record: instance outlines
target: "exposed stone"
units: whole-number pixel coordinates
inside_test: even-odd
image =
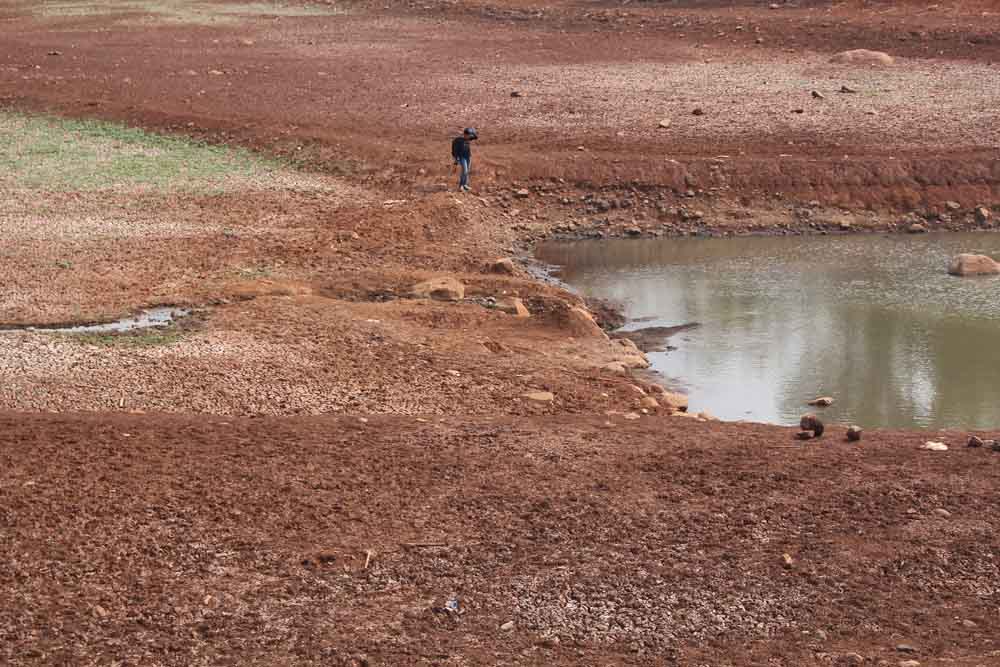
[[[620,362],[612,362],[602,366],[602,370],[618,374],[623,374],[627,371],[625,365]]]
[[[957,276],[989,275],[1000,274],[1000,264],[988,256],[982,255],[963,253],[953,259],[948,269],[949,274]]]
[[[524,398],[531,401],[543,403],[548,403],[554,401],[554,394],[546,391],[539,391],[535,392],[529,392],[521,395]]]
[[[669,128],[671,125],[671,121],[668,119],[661,119],[658,124],[660,128],[665,129]]]
[[[981,225],[986,223],[992,218],[991,212],[989,209],[983,206],[978,206],[973,211],[976,222]]]
[[[834,398],[830,397],[818,397],[808,402],[808,405],[812,406],[827,407],[834,403]]]
[[[685,412],[688,410],[688,398],[686,395],[674,392],[664,392],[659,396],[659,400],[662,405],[676,411]]]
[[[515,626],[514,621],[507,621],[500,626],[500,630],[504,632],[508,632],[513,630]]]
[[[896,645],[895,650],[902,653],[915,653],[919,650],[917,648],[908,644],[903,643]]]
[[[961,210],[961,204],[955,201],[949,200],[944,203],[945,207],[950,210],[954,212]]]
[[[845,94],[852,94],[857,93],[857,90],[851,88],[843,84],[839,91],[840,93]]]
[[[655,408],[659,407],[659,403],[654,397],[650,396],[644,396],[640,401],[640,406],[644,408]]]
[[[978,627],[978,624],[974,621],[970,619],[966,619],[962,621],[962,626],[966,628],[973,629]]]
[[[581,337],[608,337],[596,322],[588,311],[580,307],[575,306],[570,308],[566,311],[565,318],[567,327],[574,336]]]
[[[464,298],[465,288],[461,282],[452,277],[439,277],[419,283],[411,288],[411,293],[414,298],[428,298],[436,300],[449,301],[457,301]]]
[[[856,49],[838,53],[831,58],[830,62],[837,64],[868,65],[891,65],[895,62],[892,56],[884,52],[861,49]]]
[[[991,450],[993,451],[1000,452],[1000,441],[993,441],[991,446]]]
[[[512,275],[514,274],[516,270],[514,262],[511,258],[499,258],[490,263],[488,267],[489,272],[497,274]]]
[[[633,412],[631,412],[624,415],[623,414],[624,419],[629,420],[636,420],[641,418],[640,414]]]
[[[948,447],[945,443],[932,441],[926,441],[920,448],[924,450],[933,451],[947,451]]]
[[[913,234],[926,233],[928,230],[926,226],[920,223],[913,223],[907,227],[907,233]]]
[[[903,660],[898,663],[898,667],[920,667],[921,663],[916,660]]]
[[[951,518],[951,513],[947,510],[943,508],[937,508],[932,511],[936,515],[943,518]]]
[[[805,414],[800,419],[800,429],[803,431],[812,431],[815,437],[821,437],[825,429],[824,424],[813,414]]]
[[[850,426],[847,431],[847,440],[852,442],[856,442],[861,440],[863,431],[860,427],[856,426]]]
[[[528,198],[530,195],[530,191],[526,189],[519,189],[514,192],[516,197],[521,198]]]
[[[815,99],[823,100],[825,97],[823,94],[815,90],[811,91],[811,96]]]
[[[515,297],[506,297],[497,301],[496,308],[501,311],[520,318],[525,318],[530,317],[530,312],[520,299]]]
[[[696,108],[692,111],[692,115],[697,116],[701,116],[705,114],[704,110],[700,108]]]
[[[712,421],[719,421],[719,419],[710,413],[706,411],[700,411],[696,416],[701,419],[707,422]]]
[[[974,435],[969,437],[967,444],[967,447],[974,448],[978,448],[983,447],[984,443],[982,439]]]
[[[519,98],[523,97],[523,93],[519,91],[515,90],[510,93],[510,97],[513,98]]]
[[[800,440],[808,440],[813,438],[813,432],[804,430],[797,433],[796,438]]]

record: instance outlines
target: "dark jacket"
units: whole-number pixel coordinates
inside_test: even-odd
[[[471,149],[470,142],[461,136],[454,139],[452,143],[452,156],[456,161],[460,159],[471,160]]]

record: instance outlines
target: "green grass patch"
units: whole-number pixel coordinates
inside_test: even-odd
[[[89,333],[77,334],[64,334],[69,338],[81,344],[119,349],[126,348],[145,348],[167,346],[178,342],[184,337],[184,331],[170,328],[149,328],[125,332]]]
[[[0,185],[24,188],[71,191],[130,188],[158,192],[185,191],[207,192],[224,191],[234,182],[258,181],[266,183],[269,177],[289,168],[275,160],[270,160],[241,149],[206,144],[185,138],[160,135],[114,123],[91,120],[60,119],[14,113],[0,113]]]
[[[267,16],[296,17],[325,16],[342,13],[338,8],[324,4],[303,4],[264,1],[227,3],[191,0],[42,0],[31,2],[27,7],[37,15],[45,17],[88,17],[105,16],[116,17],[123,22],[133,22],[137,20],[210,25],[222,22],[237,22],[241,19]]]

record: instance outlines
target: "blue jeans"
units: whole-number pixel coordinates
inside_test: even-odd
[[[460,167],[461,172],[459,185],[464,188],[468,186],[471,163],[471,158],[460,158],[455,161]]]

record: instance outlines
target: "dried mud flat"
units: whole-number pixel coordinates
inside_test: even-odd
[[[560,664],[795,665],[1000,665],[996,498],[1000,453],[964,447],[964,435],[870,431],[854,446],[835,425],[822,440],[798,445],[787,428],[684,419],[649,401],[659,390],[637,372],[637,351],[607,337],[582,311],[579,297],[537,279],[529,261],[491,269],[497,257],[524,257],[542,237],[587,236],[993,229],[998,199],[1000,13],[989,3],[693,3],[650,4],[122,2],[9,2],[0,9],[0,237],[0,325],[104,321],[153,305],[189,306],[196,315],[170,329],[122,336],[69,336],[26,330],[0,332],[0,460],[0,662],[7,664],[275,664],[412,665]],[[450,193],[448,135],[470,121],[482,129],[472,196]],[[881,48],[897,58],[891,67],[833,65],[831,55],[852,48]],[[416,298],[414,284],[444,275],[461,281],[465,292],[455,302]],[[931,436],[953,446],[940,454],[916,449]]]

